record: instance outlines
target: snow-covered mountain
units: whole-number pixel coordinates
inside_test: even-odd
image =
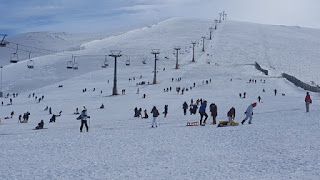
[[[292,27],[265,25],[224,20],[212,34],[212,40],[209,40],[209,28],[213,25],[213,21],[173,18],[150,26],[111,35],[103,38],[87,41],[67,39],[61,46],[64,50],[76,44],[80,49],[76,51],[66,51],[33,58],[34,62],[34,69],[27,69],[28,60],[4,66],[2,70],[4,94],[10,93],[9,98],[1,98],[4,104],[0,109],[0,147],[1,145],[0,179],[317,179],[320,175],[319,153],[320,145],[318,139],[320,122],[316,121],[320,107],[318,93],[311,93],[312,102],[309,113],[305,113],[304,97],[306,92],[280,77],[281,72],[285,72],[295,76],[306,82],[312,81],[319,83],[318,64],[316,60],[318,53],[320,30]],[[259,95],[263,100],[254,108],[253,123],[231,127],[217,128],[212,122],[208,108],[212,102],[218,105],[217,121],[226,120],[226,114],[232,106],[236,109],[236,121],[241,123],[248,105],[256,101]],[[199,121],[199,114],[183,116],[182,105],[185,100],[189,105],[192,98],[195,101],[201,98],[208,101],[207,112],[209,116],[206,126],[186,126],[187,122]],[[110,55],[110,50],[121,50],[122,55],[117,62],[117,85],[120,96],[112,96],[114,68],[114,58],[107,56],[108,67],[102,68],[106,55]],[[81,111],[85,105],[90,116],[88,133],[79,133],[80,122],[73,113],[77,107]],[[151,128],[151,109],[155,105],[160,111],[158,128]],[[161,50],[157,61],[157,84],[152,84],[155,57],[151,52],[152,48]],[[149,119],[133,118],[135,107],[147,109]],[[54,114],[62,113],[55,123],[48,123],[52,115],[43,109],[47,106],[51,107]],[[255,60],[271,72],[267,77],[253,67]],[[28,111],[31,113],[29,123],[17,123],[19,115]],[[72,60],[73,55],[78,65],[78,70],[67,69],[67,63]],[[173,47],[181,47],[179,54],[179,69],[175,69],[176,59]],[[47,129],[37,131],[31,130],[43,119]],[[192,58],[191,41],[196,41],[195,52],[195,62],[191,62]],[[164,105],[169,105],[169,113],[165,119],[162,114]],[[185,88],[184,94],[176,92],[177,87]],[[42,40],[43,47],[48,48],[49,41]],[[246,98],[240,98],[238,94],[246,92]],[[13,118],[5,119],[13,111]],[[249,83],[249,79],[254,79],[257,83]],[[98,109],[103,102],[105,109]],[[13,104],[7,106],[11,97]],[[15,92],[19,93],[18,97],[13,98]],[[130,60],[130,66],[126,65],[126,60]],[[278,89],[278,94],[274,95],[274,89]],[[204,51],[202,41],[205,35]],[[42,102],[37,99],[44,95]],[[125,94],[121,95],[121,90],[125,90]]]

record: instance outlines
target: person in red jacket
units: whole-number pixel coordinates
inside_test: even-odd
[[[313,103],[312,102],[311,98],[310,97],[309,92],[307,92],[306,95],[305,100],[306,108],[306,112],[309,112],[309,104]]]

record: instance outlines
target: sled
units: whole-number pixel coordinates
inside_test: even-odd
[[[239,124],[233,120],[232,120],[230,124],[231,125],[228,125],[229,121],[219,121],[219,123],[217,127],[233,126],[237,126]]]
[[[200,124],[197,122],[187,122],[187,125],[185,126],[198,126]]]

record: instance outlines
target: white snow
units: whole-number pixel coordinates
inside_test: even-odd
[[[7,105],[10,98],[1,98],[5,105],[0,107],[0,117],[2,121],[0,125],[0,179],[318,179],[320,175],[320,153],[318,112],[320,108],[319,103],[319,94],[311,93],[312,102],[309,113],[305,112],[304,98],[306,92],[280,77],[280,73],[285,72],[307,81],[320,82],[317,62],[320,31],[302,28],[264,25],[230,21],[223,22],[213,34],[213,40],[206,39],[204,53],[201,44],[196,46],[196,62],[191,64],[192,54],[190,47],[191,40],[201,42],[201,36],[208,35],[208,29],[214,22],[173,18],[151,26],[83,44],[84,49],[76,52],[66,52],[34,58],[35,68],[31,70],[26,68],[27,60],[3,67],[3,86],[4,94],[18,92],[19,96],[13,99],[13,105]],[[218,107],[217,121],[227,120],[226,114],[232,106],[236,109],[236,121],[240,123],[245,116],[244,112],[250,103],[256,102],[260,94],[263,102],[254,107],[253,124],[219,128],[210,124],[213,118],[209,116],[207,126],[186,126],[187,122],[199,121],[199,114],[183,116],[182,104],[185,100],[189,104],[192,97],[194,101],[201,98],[209,101],[206,111],[210,116],[209,107],[210,103],[216,103]],[[118,96],[112,96],[114,60],[108,56],[109,66],[105,69],[100,69],[105,55],[115,49],[122,50],[123,56],[118,59]],[[89,132],[79,132],[80,123],[73,113],[77,107],[82,110],[85,105],[91,118]],[[159,127],[151,128],[151,107],[156,106],[162,114],[165,104],[169,104],[169,112],[166,119],[161,115],[158,120]],[[135,85],[143,80],[152,84],[154,58],[150,49],[160,49],[160,55],[157,64],[157,85]],[[150,119],[133,118],[135,107],[147,109]],[[62,109],[62,115],[53,123],[49,123],[50,115],[43,109],[47,106],[52,107],[53,113],[57,114]],[[74,54],[79,65],[79,70],[68,70],[65,65],[70,58]],[[179,54],[180,69],[175,69],[174,46],[181,46],[185,54]],[[267,77],[253,67],[255,60],[272,73]],[[29,123],[18,123],[18,115],[27,111],[31,113]],[[194,81],[196,86],[182,95],[175,91],[176,87],[192,87]],[[44,130],[32,130],[42,119],[45,121]],[[39,97],[44,95],[44,100],[39,103],[32,97],[27,96],[34,93]],[[131,66],[125,66],[126,56],[130,56]],[[16,112],[12,119],[4,119],[12,111]],[[239,98],[239,93],[247,92],[247,98]],[[173,87],[171,92],[163,92],[163,88]],[[248,83],[249,79],[256,79],[258,83]],[[121,95],[121,89],[126,89],[126,95]],[[101,103],[105,104],[105,109],[99,109]],[[147,64],[142,64],[143,57],[147,59]],[[207,84],[202,82],[209,79],[213,81]],[[279,90],[276,97],[273,89]],[[171,80],[181,77],[181,81]],[[145,92],[146,99],[141,98]],[[86,87],[87,92],[81,92]],[[135,81],[128,80],[135,77]],[[267,81],[262,83],[259,79]],[[140,92],[136,94],[138,87]],[[205,63],[210,60],[210,64]]]

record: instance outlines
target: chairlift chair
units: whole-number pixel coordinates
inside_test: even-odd
[[[31,52],[29,52],[29,60],[27,64],[27,66],[29,69],[33,69],[34,67],[34,62],[31,58]]]
[[[67,64],[67,69],[73,69],[73,61],[68,61]]]
[[[105,59],[102,65],[102,68],[106,68],[108,65],[107,55],[106,57],[105,55]]]
[[[127,66],[131,65],[130,64],[130,60],[127,60],[126,63]]]
[[[27,64],[27,67],[30,69],[34,69],[34,61],[30,59]]]
[[[17,63],[19,61],[18,56],[19,55],[15,52],[16,53],[12,53],[10,57],[10,63]]]
[[[76,62],[73,63],[73,68],[74,70],[78,70],[78,63]]]
[[[130,64],[130,57],[128,57],[125,64],[127,65],[125,66],[129,66]]]
[[[5,42],[5,37],[8,35],[4,34],[0,34],[1,35],[3,36],[2,40],[0,42],[0,47],[6,47],[6,45],[10,42],[6,41]]]
[[[146,64],[146,58],[143,57],[142,63],[145,64]]]

